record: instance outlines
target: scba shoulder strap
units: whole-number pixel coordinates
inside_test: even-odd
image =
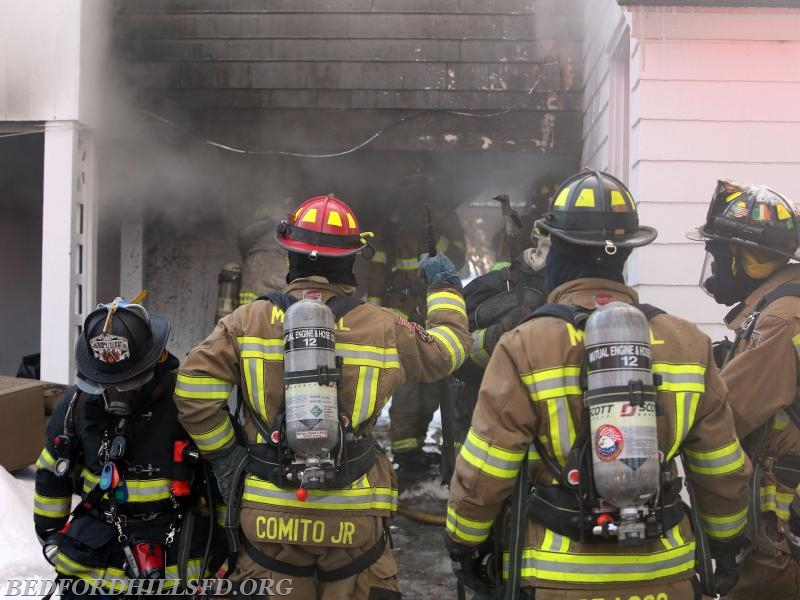
[[[347,295],[336,295],[329,299],[326,303],[333,313],[336,321],[340,319],[353,309],[365,302],[362,299]],[[261,296],[256,300],[269,300],[284,311],[290,306],[300,300],[299,299],[287,293],[281,292],[271,292],[263,296]]]

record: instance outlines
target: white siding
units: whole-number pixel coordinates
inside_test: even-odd
[[[632,35],[639,47],[631,71],[632,104],[631,182],[640,206],[642,222],[655,224],[661,233],[655,244],[641,251],[634,269],[641,298],[700,324],[710,334],[720,336],[719,322],[727,309],[714,304],[696,285],[703,258],[702,245],[684,239],[684,232],[702,223],[717,178],[728,178],[769,185],[796,201],[800,200],[800,147],[796,142],[800,133],[800,11],[641,9],[631,12]]]
[[[703,259],[702,244],[688,242],[684,233],[702,223],[717,178],[727,178],[768,185],[800,202],[800,178],[796,176],[800,162],[800,68],[800,10],[637,8],[623,11],[613,0],[590,0],[585,8],[583,165],[600,169],[613,168],[610,149],[624,134],[629,136],[630,173],[615,173],[628,183],[639,203],[641,223],[657,226],[660,235],[655,243],[634,253],[628,264],[628,279],[643,299],[697,323],[713,337],[721,336],[721,320],[727,309],[717,305],[696,286]],[[612,55],[626,24],[630,25],[630,126],[611,125],[609,101],[626,90],[614,89]]]

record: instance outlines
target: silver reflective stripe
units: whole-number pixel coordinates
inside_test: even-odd
[[[373,367],[360,367],[358,377],[356,388],[356,394],[352,418],[353,418],[352,426],[355,428],[367,421],[374,411],[377,392],[378,372],[377,368]]]
[[[266,360],[282,360],[284,345],[282,339],[238,338],[239,342],[239,346],[242,357],[255,358],[260,358]]]
[[[659,390],[670,391],[697,392],[705,392],[705,369],[702,365],[686,364],[678,365],[662,363],[653,363],[653,372],[661,376],[661,383],[658,387]]]
[[[263,420],[268,422],[269,417],[266,405],[266,398],[262,383],[264,376],[264,360],[257,358],[247,358],[243,359],[245,375],[245,381],[247,389],[246,397],[252,408]]]
[[[342,357],[344,364],[358,366],[370,366],[389,369],[390,368],[399,368],[399,356],[395,348],[379,349],[372,347],[364,346],[364,349],[359,349],[353,344],[336,344],[336,354]]]
[[[447,524],[451,530],[459,533],[478,538],[482,538],[486,536],[491,526],[491,521],[487,527],[478,527],[469,525],[463,520],[458,519],[455,514],[448,511],[447,518]],[[469,539],[464,536],[466,535],[461,535],[465,539]]]
[[[482,472],[501,478],[514,478],[518,475],[520,466],[524,456],[524,452],[515,452],[495,447],[480,438],[470,429],[462,447],[460,454],[463,459],[473,465]]]
[[[470,355],[471,360],[478,366],[485,367],[488,363],[490,357],[488,352],[484,347],[486,329],[480,329],[473,332],[473,340],[472,351]]]
[[[226,398],[233,388],[233,384],[222,380],[218,380],[208,377],[193,377],[183,374],[179,374],[176,379],[175,394],[182,397],[191,398],[200,398],[219,399]]]
[[[731,469],[725,469],[725,467],[731,467],[737,463],[741,464],[743,461],[743,450],[737,442],[731,452],[716,458],[705,458],[697,455],[703,453],[698,453],[686,451],[685,455],[687,463],[687,467],[694,471],[702,472],[705,474],[714,474],[714,472],[722,473],[723,472],[728,473]]]
[[[447,343],[448,349],[454,354],[455,362],[453,365],[453,369],[462,364],[465,359],[465,352],[458,338],[454,335],[449,327],[443,326],[438,326],[426,330],[431,334],[437,334],[443,337]]]
[[[403,270],[411,270],[419,268],[419,260],[416,258],[405,259],[398,258],[396,261],[396,265],[398,269]]]
[[[697,406],[699,402],[700,394],[695,392],[675,392],[676,414],[675,413],[676,435],[672,446],[667,454],[667,460],[670,460],[678,452],[683,441],[686,437],[693,424]]]
[[[557,396],[564,396],[566,392],[580,394],[580,384],[579,375],[573,375],[561,373],[547,378],[539,378],[534,374],[532,383],[526,383],[529,393],[534,401],[544,400],[555,396],[554,392],[558,392]]]

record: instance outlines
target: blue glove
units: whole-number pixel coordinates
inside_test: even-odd
[[[427,253],[421,254],[419,262],[419,266],[424,278],[427,280],[429,285],[433,285],[448,282],[461,290],[461,282],[456,272],[453,262],[442,252],[437,252],[436,256],[430,257]]]

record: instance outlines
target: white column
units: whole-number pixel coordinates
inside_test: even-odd
[[[47,122],[45,133],[43,203],[41,346],[41,376],[43,380],[66,384],[74,380],[74,346],[84,317],[95,304],[96,227],[94,195],[93,146],[89,134],[81,135],[78,122],[72,121]]]

